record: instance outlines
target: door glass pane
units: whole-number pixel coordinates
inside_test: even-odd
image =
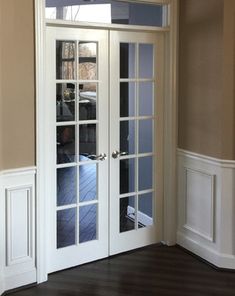
[[[96,114],[97,94],[97,87],[96,83],[82,83],[84,84],[79,84],[79,120],[95,120],[96,118]]]
[[[57,122],[66,121],[74,121],[75,119],[75,84],[69,83],[64,83],[62,84],[56,84],[56,108]]]
[[[75,74],[75,58],[76,46],[74,41],[56,41],[56,79],[61,79],[72,80],[76,79]]]
[[[92,204],[94,205],[81,206],[79,209],[79,243],[81,243],[97,239],[97,204]]]
[[[120,150],[121,152],[125,152],[127,154],[134,154],[135,152],[135,121],[133,120],[129,120],[131,121],[121,121],[120,124]]]
[[[142,116],[152,116],[153,114],[153,83],[151,82],[140,82],[139,85],[139,115]]]
[[[96,154],[96,124],[85,124],[79,126],[79,148],[80,160],[82,161],[86,160],[93,159]]]
[[[105,0],[93,1],[89,2],[78,0],[63,1],[53,0],[46,0],[46,8],[45,15],[47,19],[60,19],[72,21],[86,22],[105,23],[111,23],[129,25],[156,26],[163,26],[163,5],[157,5],[150,3],[132,3],[121,1]]]
[[[62,210],[57,211],[57,248],[61,248],[64,247],[74,245],[76,241],[76,236],[75,232],[76,228],[75,224],[76,220],[76,211],[75,207],[70,209]]]
[[[153,212],[152,197],[153,193],[151,192],[152,193],[142,194],[144,195],[139,195],[138,206],[138,228],[146,227],[152,225],[153,225]]]
[[[120,194],[128,193],[130,192],[134,192],[135,190],[135,159],[123,159],[125,160],[120,160]]]
[[[79,79],[82,80],[92,80],[97,79],[97,63],[96,59],[97,51],[97,44],[94,42],[90,42],[84,41],[86,42],[79,42]]]
[[[139,47],[139,77],[142,78],[153,78],[153,45],[151,44],[140,44]]]
[[[96,199],[97,197],[97,164],[90,164],[88,165],[81,165],[79,168],[79,198],[80,202],[84,202]]]
[[[121,82],[120,85],[120,117],[126,117],[135,116],[135,83],[131,82]]]
[[[76,174],[77,168],[75,167],[70,167],[66,168],[63,168],[57,169],[57,206],[61,206],[76,203],[76,199],[77,191],[76,193],[77,183],[77,172]]]
[[[143,157],[139,158],[139,167],[138,171],[139,177],[138,175],[139,185],[139,191],[143,190],[152,189],[153,183],[153,157],[151,156],[147,156],[149,157]]]
[[[135,196],[131,196],[131,197],[120,198],[120,233],[135,229]]]
[[[145,153],[152,152],[153,150],[153,136],[152,129],[153,129],[152,124],[153,123],[152,119],[149,119],[145,120],[139,120],[139,153]]]
[[[133,78],[136,76],[135,73],[135,63],[136,47],[134,43],[120,43],[120,78]]]
[[[66,126],[58,126],[57,129],[57,162],[58,164],[74,162],[75,160],[75,126],[70,125]]]

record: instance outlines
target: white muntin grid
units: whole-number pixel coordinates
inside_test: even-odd
[[[79,245],[79,211],[80,207],[87,206],[96,205],[96,240],[99,236],[98,230],[99,230],[98,224],[99,214],[98,181],[97,183],[99,173],[98,166],[99,160],[93,160],[79,161],[79,152],[80,126],[85,125],[95,125],[96,143],[97,145],[99,142],[99,124],[98,115],[99,101],[98,97],[100,80],[99,79],[99,67],[98,62],[99,58],[99,46],[97,41],[84,41],[84,42],[89,43],[96,43],[96,73],[97,77],[93,80],[89,80],[79,79],[79,42],[83,42],[82,40],[61,40],[56,41],[70,41],[68,42],[74,41],[75,42],[74,73],[75,79],[56,79],[54,84],[63,84],[70,83],[75,85],[75,112],[74,121],[64,121],[58,122],[55,118],[55,130],[59,127],[68,126],[74,126],[75,132],[75,159],[73,162],[63,163],[58,164],[55,157],[55,170],[74,167],[76,170],[76,202],[69,204],[57,206],[57,189],[55,190],[56,194],[55,202],[56,204],[56,217],[58,211],[66,210],[75,208],[75,245]],[[96,84],[96,119],[86,120],[79,120],[79,85],[84,84],[92,84]],[[92,165],[96,165],[96,198],[92,200],[86,201],[80,201],[79,190],[79,167],[83,165]],[[99,152],[99,147],[96,146],[96,154],[98,150]],[[55,155],[57,155],[57,148],[55,148],[56,152]],[[55,184],[57,184],[57,176],[56,180]]]
[[[156,119],[156,112],[154,103],[156,98],[156,84],[155,69],[153,66],[153,74],[151,78],[140,78],[140,58],[139,49],[140,45],[145,43],[137,43],[139,42],[130,44],[134,44],[135,52],[135,62],[134,77],[129,78],[119,78],[119,99],[120,97],[120,84],[125,82],[126,83],[135,83],[135,93],[134,116],[120,117],[119,120],[119,139],[120,137],[120,123],[126,121],[134,121],[135,133],[135,138],[134,142],[135,148],[135,153],[133,154],[120,156],[120,161],[131,159],[134,159],[135,188],[135,191],[122,194],[119,194],[120,203],[121,198],[134,197],[135,201],[134,208],[135,206],[135,212],[134,216],[135,222],[135,230],[138,230],[138,217],[140,209],[139,208],[139,197],[143,195],[148,193],[152,193],[152,217],[155,222],[155,200],[154,196],[155,192],[155,178],[153,177],[155,172],[155,162],[154,158],[155,154],[155,142],[154,127]],[[139,190],[139,159],[146,157],[152,157],[152,171],[150,175],[152,176],[152,188],[144,190]],[[139,125],[141,120],[151,120],[152,124],[152,152],[140,153],[139,150],[139,140],[140,142]],[[152,115],[147,115],[141,116],[139,108],[140,96],[140,84],[145,82],[152,82]],[[155,60],[155,44],[151,44],[153,47],[153,60],[152,65],[155,65],[154,58]],[[120,115],[120,103],[119,105],[119,117]],[[119,171],[120,169],[120,163],[119,164]],[[119,215],[120,218],[120,212]]]

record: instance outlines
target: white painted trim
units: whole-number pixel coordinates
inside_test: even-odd
[[[22,168],[2,171],[0,175],[0,257],[0,296],[4,291],[8,290],[36,282],[35,234],[35,181],[36,167],[28,167],[26,168]],[[23,250],[22,245],[18,244],[18,235],[21,235],[20,230],[24,231]],[[17,207],[22,204],[25,208],[25,212],[21,212]],[[22,197],[24,198],[22,200],[18,199]]]
[[[82,22],[71,21],[63,20],[50,20],[46,19],[46,25],[49,26],[63,27],[84,28],[105,29],[127,31],[156,32],[169,32],[171,28],[167,27],[157,27],[149,26],[129,25],[109,24],[96,23]]]
[[[178,148],[177,151],[178,156],[186,156],[191,158],[192,159],[205,162],[206,163],[218,166],[222,168],[235,168],[235,160],[226,160],[212,157],[189,151]]]
[[[36,247],[37,269],[37,282],[40,283],[47,281],[46,252],[46,227],[45,223],[46,213],[45,186],[44,168],[45,166],[45,152],[46,148],[43,140],[45,128],[44,125],[44,103],[45,83],[44,79],[45,75],[45,16],[44,18],[45,10],[45,0],[34,0],[35,10],[35,34],[36,68],[36,157],[37,171],[36,214]]]
[[[210,234],[208,235],[203,234],[203,233],[198,230],[187,224],[187,220],[186,211],[185,212],[184,219],[184,223],[183,228],[195,233],[196,234],[207,240],[211,242],[214,242],[214,214],[215,194],[215,189],[214,191],[215,185],[215,174],[210,174],[196,169],[188,168],[185,167],[185,178],[186,176],[185,185],[185,194],[187,191],[187,173],[189,172],[202,175],[202,176],[206,176],[210,178],[211,184],[211,198],[210,196],[211,202],[211,212],[212,214],[210,224]],[[185,209],[187,209],[187,196],[185,196]]]
[[[209,262],[216,266],[220,268],[235,269],[235,256],[233,255],[228,254],[220,253],[211,248],[209,248],[204,245],[203,245],[189,237],[179,231],[177,233],[177,243],[181,246]]]
[[[164,219],[163,223],[164,227],[163,231],[164,235],[163,242],[170,246],[176,244],[177,206],[176,198],[177,186],[177,165],[176,152],[177,148],[178,126],[177,110],[178,94],[178,36],[178,0],[171,0],[169,5],[170,9],[170,33],[166,35],[165,40],[167,53],[165,59],[165,66],[167,70],[165,76],[164,121],[164,195]]]
[[[4,170],[0,171],[0,176],[9,175],[17,175],[30,174],[34,173],[35,175],[37,171],[37,167],[36,166],[32,166],[30,167],[19,168]]]
[[[234,238],[235,238],[234,229],[234,191],[235,169],[234,160],[224,160],[207,156],[184,150],[178,148],[178,220],[177,243],[187,249],[215,265],[221,268],[228,268],[235,269]],[[185,226],[185,217],[187,209],[185,205],[187,182],[185,175],[185,171],[191,171],[211,177],[211,191],[204,190],[203,183],[197,183],[192,190],[196,190],[199,196],[203,196],[203,200],[211,205],[211,210],[208,206],[208,215],[204,212],[200,215],[201,207],[188,209],[192,218],[201,217],[198,221],[199,229]],[[211,221],[207,220],[209,214]],[[205,226],[205,233],[202,231]],[[193,181],[191,180],[191,187]],[[195,179],[196,182],[199,180]]]

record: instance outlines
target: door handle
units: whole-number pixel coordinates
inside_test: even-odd
[[[94,159],[97,160],[103,161],[107,159],[107,155],[104,153],[102,153],[99,155],[94,156]]]
[[[128,152],[120,152],[116,150],[115,149],[112,153],[112,157],[115,159],[119,157],[119,156],[123,156],[128,154]]]

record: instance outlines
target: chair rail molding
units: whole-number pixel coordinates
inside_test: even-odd
[[[0,174],[0,295],[5,291],[36,282],[35,229],[35,187],[36,167],[26,167],[28,168],[23,168],[1,171]]]
[[[178,159],[178,212],[177,243],[187,249],[198,255],[218,267],[225,268],[235,269],[235,238],[234,227],[235,219],[234,215],[235,193],[235,161],[219,159],[203,155],[180,149],[178,149],[177,157]]]

